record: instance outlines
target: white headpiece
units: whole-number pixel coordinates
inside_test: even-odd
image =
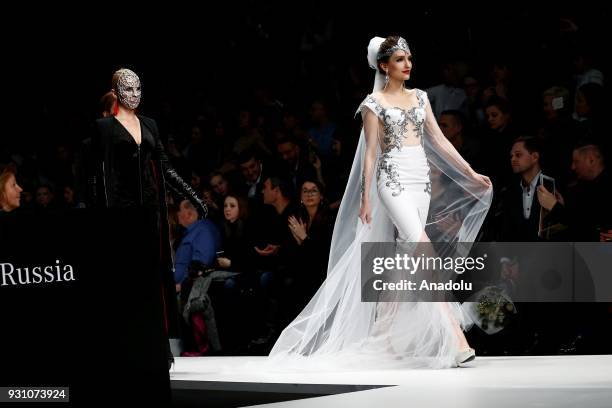
[[[373,88],[373,92],[379,91],[383,89],[385,85],[385,77],[379,71],[378,67],[377,58],[380,46],[385,39],[380,37],[373,37],[368,45],[368,53],[367,57],[369,66],[376,71],[375,76]]]

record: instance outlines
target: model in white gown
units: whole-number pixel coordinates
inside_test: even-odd
[[[439,256],[459,255],[467,248],[456,243],[474,241],[490,206],[492,191],[489,179],[475,173],[440,131],[425,92],[418,89],[405,90],[402,83],[406,78],[391,71],[387,80],[377,71],[373,93],[367,96],[359,107],[364,124],[349,180],[335,224],[326,281],[298,317],[284,330],[271,351],[270,360],[278,365],[298,369],[322,369],[408,367],[428,367],[439,368],[456,366],[458,353],[469,348],[462,332],[472,325],[458,302],[361,302],[361,242],[444,242],[434,249]],[[411,68],[410,53],[404,40],[394,37],[395,44],[382,67],[392,69],[404,68],[403,75]],[[382,38],[375,37],[368,46],[368,61],[375,70],[380,67]]]

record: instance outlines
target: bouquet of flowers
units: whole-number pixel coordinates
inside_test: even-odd
[[[488,334],[493,334],[499,332],[508,324],[511,315],[516,313],[515,306],[503,289],[495,286],[487,286],[472,296],[468,302],[464,303],[464,308],[475,324]]]

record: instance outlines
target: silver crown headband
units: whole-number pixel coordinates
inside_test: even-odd
[[[399,50],[405,51],[406,53],[410,54],[410,50],[409,49],[408,44],[404,38],[400,37],[396,45],[395,45],[384,52],[378,52],[377,56],[377,60],[380,60],[386,57],[390,57],[393,53]]]

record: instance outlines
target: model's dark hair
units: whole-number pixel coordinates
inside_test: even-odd
[[[110,92],[105,93],[102,97],[99,104],[100,108],[100,112],[103,113],[105,112],[112,113],[113,109],[113,107],[116,101],[116,97],[112,91],[108,91]]]
[[[379,54],[385,53],[398,44],[400,36],[388,36],[381,44],[379,50]],[[390,57],[389,55],[381,58],[377,60],[378,71],[384,75],[385,73],[381,66],[381,63],[388,63]]]

